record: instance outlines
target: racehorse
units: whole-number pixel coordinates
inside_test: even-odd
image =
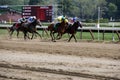
[[[32,33],[32,35],[31,39],[33,39],[34,34],[37,34],[42,38],[40,34],[37,32],[36,25],[42,26],[41,25],[41,24],[40,20],[36,19],[32,22],[30,23],[21,23],[23,24],[18,23],[13,24],[13,26],[9,28],[10,35],[10,39],[12,35],[15,30],[17,31],[17,38],[19,34],[19,31],[22,31],[24,34],[24,38],[25,40],[27,36],[29,39],[29,35],[28,37],[27,34],[28,32]],[[15,24],[16,25],[17,24],[19,27],[16,28]]]
[[[16,30],[17,32],[17,37],[18,39],[19,31],[18,27],[19,27],[23,24],[21,23],[15,23],[9,28],[7,28],[9,32],[10,36],[11,39],[12,36],[14,31]]]
[[[48,31],[50,31],[50,35],[52,39],[53,42],[57,42],[55,41],[55,37],[54,34],[57,33],[58,33],[61,39],[62,35],[63,34],[64,34],[68,26],[68,22],[67,24],[64,20],[60,23],[59,23],[57,27],[54,26],[58,24],[55,24],[53,23],[48,26]]]
[[[71,34],[70,38],[69,39],[68,41],[69,43],[72,37],[76,40],[74,41],[77,42],[75,35],[79,26],[80,27],[82,28],[82,24],[78,21],[74,22],[75,23],[68,25],[70,26],[66,29],[65,33]]]

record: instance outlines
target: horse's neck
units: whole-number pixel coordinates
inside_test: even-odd
[[[34,22],[33,22],[28,25],[30,26],[34,26],[34,28],[37,24]]]
[[[78,29],[79,26],[75,24],[73,24],[72,28],[73,26],[75,30]]]
[[[61,21],[61,25],[63,28],[66,24],[64,21],[62,23]],[[62,25],[63,25],[64,26],[62,26]]]

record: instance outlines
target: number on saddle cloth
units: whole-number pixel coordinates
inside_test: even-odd
[[[17,23],[14,25],[16,30],[17,29],[20,27],[21,27],[22,23]]]
[[[21,25],[19,23],[16,23],[15,27],[17,28]]]

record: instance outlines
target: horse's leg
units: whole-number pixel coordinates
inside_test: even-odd
[[[54,37],[53,42],[57,42],[55,40],[55,35],[54,35],[56,32],[51,33],[53,34],[53,39]]]
[[[32,34],[31,40],[32,40],[34,36],[34,31]]]
[[[36,31],[33,33],[37,33],[35,34],[39,35],[39,36],[42,40],[42,36]]]
[[[9,29],[12,27],[8,28],[7,26],[7,30],[9,34],[8,38],[9,37],[10,39],[10,34],[11,30]]]
[[[63,34],[61,32],[60,35],[59,39],[61,39]]]
[[[36,33],[34,38],[37,38],[37,34]]]
[[[77,41],[77,40],[74,34],[73,35],[73,36],[75,40],[76,43]]]
[[[14,31],[13,26],[9,28],[7,28],[7,29],[9,33],[9,37],[11,40],[12,36],[12,35]]]
[[[36,38],[37,38],[37,32],[36,35],[34,31],[32,34],[32,35],[31,39]]]
[[[26,31],[22,32],[24,33],[24,40],[26,40],[27,32]]]
[[[27,36],[29,40],[30,38],[29,33],[27,33]]]
[[[19,31],[17,31],[17,38],[19,38]]]
[[[68,41],[69,43],[71,39],[74,35],[72,34]]]
[[[68,37],[70,37],[70,34],[68,32]]]
[[[11,32],[10,30],[10,40],[12,37],[12,35],[14,31],[13,29]]]
[[[52,33],[53,35],[52,31],[50,31],[50,35],[52,39],[53,42],[53,37]]]
[[[58,33],[56,37],[57,40],[61,39],[62,35],[61,33]]]
[[[49,38],[49,35],[46,29],[47,28],[43,29],[46,33]]]
[[[59,35],[60,37],[59,32],[56,37],[56,39],[57,39],[61,38],[59,37]]]

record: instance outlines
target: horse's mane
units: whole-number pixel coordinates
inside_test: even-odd
[[[65,24],[66,23],[64,19],[60,24]]]
[[[37,23],[37,19],[34,20],[34,21],[29,24],[35,26],[37,25],[36,21]]]

